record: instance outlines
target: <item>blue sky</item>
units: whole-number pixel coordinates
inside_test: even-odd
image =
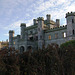
[[[35,17],[35,19],[39,17],[44,17],[45,20],[46,18],[46,14],[51,14],[51,19],[55,21],[56,19],[60,19],[61,25],[65,25],[66,23],[65,15],[67,12],[71,12],[71,11],[75,12],[75,0],[0,0],[0,41],[8,39],[9,35],[8,34],[9,30],[14,30],[15,32],[15,36],[18,34],[20,34],[20,24],[22,23],[26,23],[27,26],[29,26],[33,24],[33,20]]]

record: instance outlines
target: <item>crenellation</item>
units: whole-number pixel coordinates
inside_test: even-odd
[[[26,23],[21,23],[20,27],[24,26],[25,27],[26,27]]]
[[[75,12],[68,12],[66,15],[66,23],[67,23],[66,25],[62,25],[61,27],[60,22],[60,20],[58,19],[56,19],[56,22],[52,20],[51,21],[51,16],[52,15],[48,14],[45,16],[47,17],[45,21],[43,17],[38,17],[37,19],[33,19],[33,25],[32,25],[28,27],[27,28],[25,23],[21,23],[21,34],[14,37],[14,31],[12,30],[9,31],[9,47],[15,47],[15,49],[19,49],[21,53],[22,52],[29,50],[29,48],[30,46],[33,50],[41,48],[39,49],[42,49],[42,45],[45,45],[45,47],[49,44],[53,43],[57,43],[59,45],[67,41],[71,40],[75,40],[74,37],[75,39]]]
[[[44,18],[42,17],[41,17],[37,18],[37,21],[41,20],[39,21],[43,20],[44,22]]]
[[[75,12],[70,12],[66,13],[66,18],[69,16],[75,16]]]
[[[12,30],[10,30],[9,33],[14,33],[14,31]]]

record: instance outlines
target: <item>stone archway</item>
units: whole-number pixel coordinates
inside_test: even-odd
[[[24,51],[24,46],[21,46],[20,49],[20,53],[23,53]]]
[[[28,46],[27,48],[28,52],[30,50],[32,50],[32,46]]]

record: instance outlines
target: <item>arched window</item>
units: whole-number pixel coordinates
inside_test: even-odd
[[[73,36],[74,34],[74,28],[73,30]]]
[[[21,46],[20,49],[20,53],[23,53],[24,51],[24,46]]]
[[[28,46],[27,48],[28,52],[30,50],[32,50],[32,46]]]

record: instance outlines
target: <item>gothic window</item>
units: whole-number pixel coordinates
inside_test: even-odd
[[[74,34],[74,29],[73,31],[73,36]]]
[[[56,32],[55,36],[56,40],[58,38],[58,34]]]
[[[72,19],[72,23],[74,23],[74,19]]]
[[[49,34],[48,39],[51,40],[51,35],[50,36]]]

